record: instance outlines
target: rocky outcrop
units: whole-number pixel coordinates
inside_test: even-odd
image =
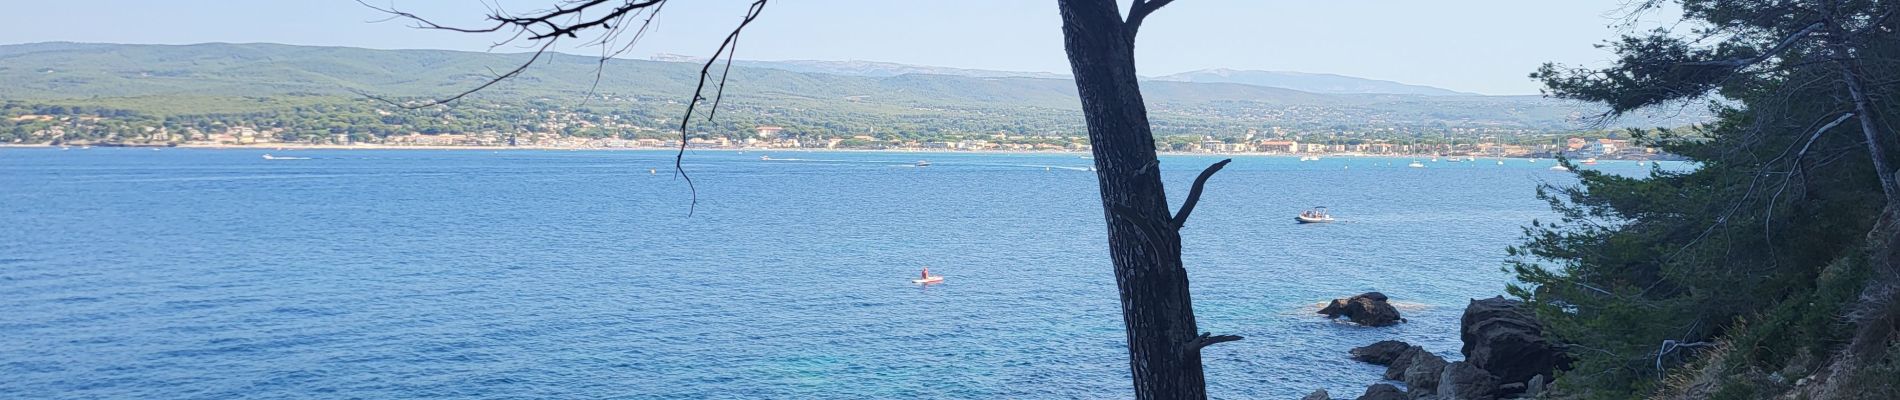
[[[1408,400],[1406,394],[1393,385],[1380,383],[1371,385],[1364,394],[1357,398],[1357,400]]]
[[[1404,373],[1411,363],[1416,353],[1426,352],[1420,346],[1409,346],[1396,355],[1391,362],[1387,364],[1388,368],[1383,375],[1384,379],[1391,380],[1402,380],[1404,377]]]
[[[1438,399],[1445,400],[1494,400],[1498,391],[1498,378],[1468,362],[1460,361],[1445,366],[1440,375],[1434,392]]]
[[[1330,400],[1329,393],[1323,389],[1319,389],[1310,394],[1306,396],[1301,398],[1301,400]]]
[[[1402,341],[1390,340],[1385,340],[1361,347],[1350,349],[1349,354],[1353,360],[1364,362],[1376,365],[1388,365],[1404,352],[1412,346]]]
[[[1569,360],[1563,347],[1544,339],[1544,328],[1519,301],[1506,299],[1500,296],[1489,299],[1472,300],[1461,318],[1461,352],[1473,367],[1489,372],[1497,378],[1499,383],[1525,383],[1535,376],[1551,376],[1554,370],[1567,368]]]
[[[1441,380],[1441,375],[1448,364],[1445,359],[1427,351],[1419,350],[1414,353],[1402,375],[1402,380],[1407,386],[1409,391],[1414,397],[1436,393],[1437,388]]]
[[[1369,292],[1344,299],[1336,299],[1318,312],[1331,318],[1346,317],[1353,322],[1365,326],[1386,326],[1395,324],[1403,320],[1396,308],[1389,304],[1387,296],[1377,292]]]
[[[1420,347],[1394,340],[1381,341],[1349,350],[1352,359],[1373,364],[1387,365],[1384,379],[1403,382],[1409,388],[1402,392],[1390,384],[1375,384],[1359,399],[1459,400],[1492,400],[1518,398],[1534,398],[1549,391],[1549,377],[1555,371],[1568,368],[1569,359],[1563,346],[1543,338],[1544,328],[1521,302],[1496,297],[1491,299],[1473,300],[1463,314],[1460,329],[1464,361],[1451,362]],[[1387,307],[1385,295],[1374,292],[1335,301],[1321,313],[1357,318],[1350,313],[1362,311],[1375,304]]]

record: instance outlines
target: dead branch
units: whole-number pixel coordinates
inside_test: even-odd
[[[1225,159],[1211,165],[1201,172],[1192,185],[1190,192],[1179,211],[1172,220],[1172,224],[1177,231],[1185,222],[1197,204],[1202,194],[1206,182],[1212,175],[1220,170],[1226,165],[1231,162],[1231,159]]]
[[[1147,15],[1172,2],[1174,0],[1135,0],[1131,6],[1129,14],[1124,23],[1128,36],[1131,40],[1135,37],[1139,27]]]
[[[1211,332],[1204,332],[1189,342],[1189,347],[1190,351],[1197,352],[1207,346],[1220,343],[1242,340],[1243,336],[1233,335],[1212,335]]]
[[[612,0],[567,1],[550,9],[515,16],[494,7],[486,18],[495,24],[471,27],[462,27],[439,24],[415,14],[398,10],[394,7],[377,7],[360,0],[356,0],[362,5],[397,18],[413,21],[415,28],[442,30],[465,33],[492,33],[512,29],[514,36],[494,44],[491,48],[524,38],[540,44],[528,61],[475,87],[452,96],[419,103],[401,103],[362,92],[367,97],[409,109],[415,109],[448,104],[521,74],[542,57],[560,38],[579,38],[580,33],[598,29],[602,31],[600,37],[589,44],[603,46],[594,81],[586,96],[591,97],[597,87],[607,61],[625,52],[644,35],[667,0],[622,0],[600,16],[582,18],[586,11],[607,7]],[[712,104],[707,110],[706,120],[712,120],[722,99],[738,39],[744,29],[757,18],[768,0],[755,0],[749,7],[742,21],[726,36],[717,49],[701,66],[698,82],[679,125],[679,148],[675,158],[675,174],[686,182],[692,194],[688,215],[694,214],[697,203],[697,188],[683,168],[683,156],[687,146],[690,123],[699,102],[706,100],[705,91],[713,66],[725,58],[725,65],[715,87]],[[644,10],[647,15],[634,32],[633,38],[616,50],[609,51],[629,21]]]

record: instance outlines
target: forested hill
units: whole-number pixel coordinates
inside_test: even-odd
[[[392,97],[442,97],[465,90],[526,60],[529,55],[429,50],[384,50],[264,44],[138,45],[63,43],[0,45],[0,100],[107,107],[154,115],[255,112],[324,102],[362,101],[361,92]],[[962,120],[967,130],[1080,131],[1074,83],[1062,79],[909,74],[883,77],[804,73],[777,69],[734,67],[725,100],[736,112],[760,117],[819,118],[854,126],[913,117]],[[1320,94],[1246,84],[1149,81],[1143,83],[1146,99],[1153,107],[1159,133],[1231,134],[1249,128],[1274,127],[1314,130],[1471,127],[1552,130],[1576,128],[1575,118],[1596,112],[1587,106],[1530,96],[1423,96],[1356,94]],[[699,65],[691,63],[614,59],[603,66],[596,57],[551,53],[523,75],[476,95],[471,101],[519,105],[531,100],[580,105],[590,90],[598,94],[595,107],[612,108],[615,101],[658,103],[630,107],[651,107],[662,116],[691,94]],[[1630,121],[1634,125],[1676,125],[1695,119],[1695,115],[1666,121]]]

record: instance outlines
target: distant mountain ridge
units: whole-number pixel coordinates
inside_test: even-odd
[[[1440,96],[1474,96],[1478,94],[1427,86],[1333,74],[1277,71],[1241,70],[1217,68],[1186,72],[1142,79],[1155,81],[1206,83],[1230,83],[1295,90],[1325,94],[1386,94]],[[1069,75],[1043,72],[1005,71],[929,66],[873,61],[856,61],[783,60],[779,61],[747,60],[734,60],[733,65],[799,72],[855,76],[888,77],[909,74],[925,74],[987,78],[1018,77],[1052,79],[1069,79]],[[650,58],[654,61],[671,62],[703,62],[705,58],[672,54],[659,54]]]
[[[1362,78],[1333,74],[1275,71],[1239,70],[1220,68],[1193,71],[1156,77],[1151,79],[1162,81],[1208,83],[1233,83],[1282,88],[1317,93],[1342,94],[1391,94],[1437,96],[1471,96],[1475,94],[1428,86],[1407,84],[1397,82]]]
[[[256,43],[235,44],[149,45],[82,43],[0,44],[0,100],[72,105],[96,105],[159,115],[253,112],[366,100],[364,94],[410,99],[448,96],[487,81],[494,71],[516,66],[529,55],[439,50],[391,50]],[[885,63],[846,62],[803,64],[829,73],[795,71],[780,61],[774,67],[734,65],[723,107],[735,116],[776,124],[800,122],[810,126],[878,126],[919,131],[1078,132],[1082,127],[1075,84],[1069,79],[1009,76],[969,76],[979,70],[895,68]],[[1158,134],[1231,134],[1261,127],[1284,127],[1317,131],[1382,130],[1397,127],[1438,130],[1448,127],[1548,130],[1577,128],[1576,119],[1599,112],[1594,105],[1529,96],[1430,95],[1369,93],[1328,94],[1251,84],[1155,79],[1142,84]],[[471,96],[467,101],[519,107],[572,107],[593,95],[587,106],[639,111],[642,119],[661,120],[676,118],[697,79],[698,64],[616,58],[604,64],[592,56],[551,53],[521,75]],[[1704,119],[1704,114],[1654,121],[1620,121],[1630,126],[1675,126]]]
[[[797,60],[765,61],[761,60],[734,60],[733,65],[738,66],[775,69],[796,72],[875,77],[890,77],[909,74],[923,74],[989,78],[1016,77],[1054,79],[1068,79],[1069,75],[1041,72],[1003,71],[916,65],[886,62],[852,60],[846,61]],[[703,62],[705,58],[672,54],[659,54],[649,58],[654,61],[671,62]]]

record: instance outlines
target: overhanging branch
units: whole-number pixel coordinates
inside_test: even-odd
[[[1207,346],[1220,343],[1242,340],[1243,336],[1233,335],[1212,335],[1211,332],[1205,332],[1189,342],[1189,350],[1195,352],[1199,351]]]
[[[472,27],[461,27],[439,24],[412,13],[400,11],[393,7],[376,7],[362,0],[356,0],[364,6],[388,14],[393,19],[413,20],[416,28],[442,30],[466,33],[489,33],[513,30],[513,36],[493,45],[499,46],[522,38],[540,44],[530,59],[506,73],[499,74],[479,85],[455,95],[423,102],[401,103],[364,93],[366,97],[411,109],[445,105],[519,75],[541,58],[561,37],[578,38],[580,33],[601,31],[601,38],[588,44],[599,44],[603,49],[593,86],[589,88],[587,97],[591,97],[597,86],[606,61],[624,52],[641,38],[667,0],[617,0],[581,0],[562,1],[553,8],[516,15],[495,9],[485,18],[495,24]],[[697,189],[683,168],[683,157],[689,135],[689,126],[699,103],[709,99],[704,96],[714,68],[724,56],[724,66],[714,88],[712,102],[705,117],[709,122],[716,114],[730,70],[734,51],[741,32],[757,18],[768,0],[756,0],[751,3],[743,20],[723,40],[713,55],[702,64],[697,84],[679,125],[679,148],[675,158],[675,175],[685,180],[692,194],[689,216],[696,210]],[[644,21],[638,22],[633,37],[617,50],[609,51],[621,32],[626,31],[634,18],[643,12],[647,15]],[[608,9],[604,14],[587,15],[589,10]]]
[[[1226,165],[1231,162],[1231,159],[1225,159],[1211,165],[1201,172],[1192,185],[1190,192],[1179,211],[1172,220],[1174,228],[1178,229],[1183,225],[1197,204],[1202,194],[1206,182],[1212,175],[1220,170]]]
[[[1815,22],[1790,35],[1755,57],[1723,60],[1691,62],[1679,63],[1685,66],[1710,66],[1725,67],[1739,70],[1761,62],[1778,55],[1786,50],[1801,39],[1825,26],[1824,22]]]

